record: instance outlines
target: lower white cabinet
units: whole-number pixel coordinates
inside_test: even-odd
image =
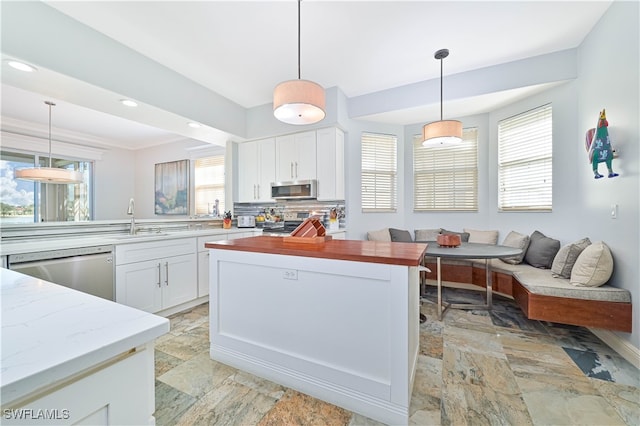
[[[243,232],[224,234],[226,235],[215,235],[198,237],[197,247],[198,251],[198,297],[209,295],[209,249],[205,248],[204,244],[210,242],[228,240],[253,236],[261,231],[252,231]]]
[[[190,301],[198,297],[198,288],[196,242],[194,237],[184,239],[168,240],[122,245],[116,246],[116,302],[153,313]]]
[[[43,394],[39,394],[25,404],[12,409],[3,409],[4,421],[13,425],[33,425],[37,424],[60,425],[147,425],[156,424],[153,415],[155,408],[154,381],[154,348],[152,342],[92,369],[84,372]],[[24,414],[37,413],[43,416],[38,418]]]

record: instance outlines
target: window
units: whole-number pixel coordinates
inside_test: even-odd
[[[421,138],[418,134],[414,139],[413,147],[414,175],[414,211],[477,211],[478,205],[477,128],[463,129],[463,142],[458,146],[439,148],[429,148],[423,147]]]
[[[499,211],[551,211],[552,207],[552,108],[549,104],[506,119],[499,122],[498,127],[498,147]]]
[[[217,214],[221,216],[225,209],[225,172],[224,155],[216,155],[195,160],[195,210],[196,215]],[[216,200],[219,202],[218,208],[218,212],[214,212]]]
[[[2,151],[0,157],[1,218],[0,222],[4,224],[52,221],[84,221],[93,219],[92,204],[92,178],[93,162],[55,158],[51,158],[51,166],[70,169],[82,172],[84,177],[84,183],[66,185],[38,183],[14,178],[14,171],[21,168],[34,167],[35,163],[45,167],[49,167],[49,157],[25,153]]]
[[[361,180],[362,212],[395,212],[397,203],[397,137],[392,135],[376,134],[363,132],[361,142],[362,147],[361,160]]]

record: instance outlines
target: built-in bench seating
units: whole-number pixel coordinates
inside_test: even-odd
[[[581,287],[570,284],[569,279],[553,277],[550,270],[536,268],[526,264],[509,264],[497,259],[491,259],[491,263],[493,291],[513,298],[529,319],[619,331],[632,332],[632,309],[630,291],[607,285],[596,287]],[[485,288],[485,261],[468,261],[442,259],[441,264],[442,281],[469,284]],[[436,259],[427,257],[424,264],[433,272],[425,273],[428,280],[436,281]]]
[[[491,259],[492,291],[513,298],[529,319],[626,332],[632,332],[632,312],[631,295],[629,291],[604,284],[610,278],[614,262],[607,246],[600,241],[587,250],[591,243],[587,237],[560,249],[560,242],[535,231],[530,237],[512,231],[502,243],[506,246],[523,248],[522,257],[503,260]],[[442,258],[441,263],[442,282],[469,284],[485,288],[486,284],[485,260],[464,260]],[[499,231],[482,231],[466,229],[461,233],[436,228],[415,230],[415,240],[435,244],[439,234],[459,234],[462,240],[474,243],[497,244]],[[367,239],[381,241],[413,242],[410,231],[391,228],[368,232]],[[422,272],[421,282],[431,284],[436,282],[436,258],[426,257],[424,263],[432,272]],[[581,263],[574,281],[574,263]],[[587,285],[573,285],[570,280]],[[560,276],[571,276],[571,280]],[[584,254],[584,262],[579,261]],[[589,282],[584,281],[585,274]],[[569,262],[572,252],[574,257]],[[592,263],[592,258],[599,259]]]

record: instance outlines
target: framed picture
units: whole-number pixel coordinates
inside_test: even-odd
[[[189,159],[170,162],[155,164],[155,213],[158,215],[188,215],[189,201]]]

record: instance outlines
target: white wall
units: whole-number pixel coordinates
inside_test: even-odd
[[[105,151],[101,160],[95,161],[94,176],[94,207],[94,220],[108,220],[127,219],[127,210],[129,199],[135,197],[135,152],[127,150],[113,148]]]
[[[640,182],[639,174],[640,166],[640,103],[639,99],[640,87],[640,32],[638,24],[640,6],[639,2],[614,2],[579,48],[579,69],[577,106],[577,137],[579,168],[575,171],[578,177],[575,188],[577,205],[574,210],[573,221],[584,233],[606,242],[612,247],[616,269],[611,284],[631,291],[633,299],[633,332],[630,336],[623,333],[617,333],[632,343],[636,348],[640,347]],[[604,178],[597,180],[593,179],[591,169],[587,162],[583,144],[585,132],[596,125],[599,111],[606,108],[609,131],[613,146],[620,149],[620,157],[613,160],[613,169],[621,175],[613,179]],[[619,204],[618,219],[613,220],[609,218],[611,204]],[[607,170],[603,162],[600,166],[601,174]]]

